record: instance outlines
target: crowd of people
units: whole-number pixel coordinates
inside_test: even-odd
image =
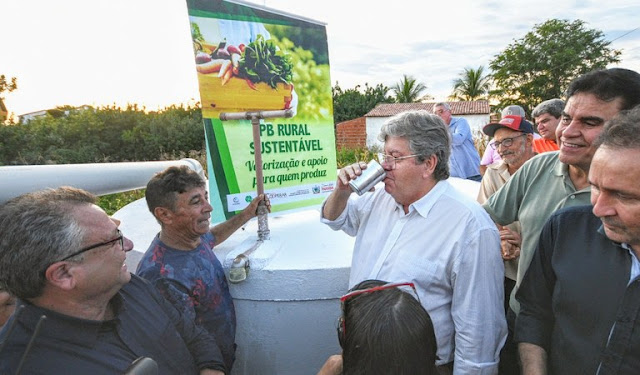
[[[349,286],[368,279],[415,283],[419,300],[432,319],[437,345],[436,373],[441,374],[640,374],[640,261],[640,187],[640,107],[640,73],[616,67],[587,73],[575,79],[566,90],[566,102],[555,98],[540,103],[532,113],[534,125],[527,120],[523,109],[516,106],[505,108],[499,121],[485,125],[483,132],[492,138],[488,151],[498,155],[482,168],[468,157],[474,150],[467,122],[452,117],[448,106],[439,103],[434,106],[434,115],[423,111],[407,112],[394,116],[383,125],[379,138],[385,145],[380,161],[387,173],[383,188],[361,196],[351,194],[347,183],[360,175],[367,164],[356,163],[339,170],[336,188],[322,206],[322,223],[356,237]],[[450,176],[477,180],[476,169],[483,178],[476,203],[457,193],[446,179]]]
[[[348,292],[342,297],[337,333],[342,352],[328,358],[318,375],[391,374],[459,375],[634,374],[640,373],[640,162],[640,73],[616,67],[587,73],[575,79],[566,90],[566,101],[554,98],[541,103],[533,110],[531,123],[520,106],[505,107],[500,120],[486,125],[482,131],[490,137],[491,162],[483,166],[465,119],[452,117],[448,103],[436,103],[434,112],[408,111],[388,119],[378,136],[385,149],[379,160],[386,173],[384,187],[361,195],[353,194],[349,184],[368,166],[360,161],[339,170],[335,188],[322,205],[320,222],[355,237]],[[119,229],[120,223],[96,205],[95,195],[69,186],[28,193],[0,205],[0,324],[9,319],[0,334],[0,373],[68,373],[123,374],[142,358],[152,358],[159,374],[230,374],[235,358],[235,311],[224,270],[213,250],[255,215],[259,204],[271,205],[264,195],[257,196],[241,213],[211,228],[209,221],[211,210],[203,177],[185,167],[172,167],[155,175],[147,185],[145,201],[161,228],[132,275],[123,261],[134,245]],[[447,180],[452,176],[481,181],[477,200],[469,199]]]

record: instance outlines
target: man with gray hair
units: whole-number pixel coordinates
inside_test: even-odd
[[[567,100],[557,132],[560,147],[559,151],[540,154],[527,161],[503,187],[490,197],[483,206],[497,224],[506,225],[518,220],[522,226],[522,232],[519,263],[515,286],[510,299],[510,310],[508,314],[510,334],[514,329],[516,316],[519,312],[519,305],[515,295],[534,255],[540,234],[545,223],[551,215],[560,208],[582,205],[589,203],[590,184],[587,178],[595,150],[594,142],[601,133],[604,124],[622,110],[628,109],[640,103],[640,74],[631,70],[620,68],[610,68],[591,72],[578,77],[572,81],[567,90]],[[519,347],[520,356],[523,357],[523,348]]]
[[[640,184],[640,106],[630,111],[623,112],[605,125],[601,134],[594,144],[596,149],[589,171],[589,182],[591,186],[591,205],[567,208],[556,212],[544,226],[533,260],[516,296],[522,307],[517,320],[515,339],[528,355],[522,358],[524,374],[561,374],[565,375],[600,374],[636,375],[640,373],[640,319]]]
[[[495,139],[491,137],[491,139],[486,146],[480,164],[480,171],[483,177],[489,165],[496,163],[502,160],[494,145]],[[507,116],[519,116],[526,120],[526,114],[525,109],[518,105],[510,105],[501,110],[501,118],[505,118]],[[534,132],[534,139],[536,135]]]
[[[556,130],[560,122],[561,117],[565,104],[563,100],[559,99],[551,99],[542,102],[533,110],[532,115],[534,122],[541,137],[541,138],[533,140],[533,148],[536,153],[541,153],[551,151],[555,151],[559,149],[559,147],[556,141]]]
[[[438,369],[440,374],[497,374],[499,352],[506,337],[506,327],[502,305],[503,291],[503,270],[498,232],[494,224],[478,204],[455,189],[447,180],[449,173],[450,136],[448,128],[440,118],[425,111],[408,111],[392,117],[382,127],[379,139],[384,142],[384,153],[378,157],[386,173],[384,188],[365,193],[358,197],[352,196],[349,182],[359,176],[367,166],[363,161],[340,169],[335,189],[322,206],[321,220],[335,230],[341,230],[356,238],[352,261],[349,287],[368,279],[382,279],[392,282],[413,282],[423,305],[433,319],[438,346]]]
[[[466,119],[457,117],[452,117],[450,105],[445,102],[435,103],[432,111],[443,120],[449,131],[451,138],[451,151],[449,163],[451,176],[478,181],[482,180],[479,168],[480,162],[479,154],[475,146],[470,127]]]
[[[0,359],[0,374],[28,373],[47,374],[123,374],[138,357],[149,357],[156,362],[159,374],[189,374],[212,375],[225,373],[222,357],[213,337],[182,315],[147,282],[129,273],[125,262],[126,254],[134,245],[118,229],[120,222],[110,217],[96,205],[94,196],[82,190],[64,187],[22,195],[11,200],[0,207],[0,286],[18,298],[16,311],[0,333],[0,339],[3,343]]]

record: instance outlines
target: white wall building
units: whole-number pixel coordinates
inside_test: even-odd
[[[408,110],[426,110],[432,113],[435,103],[381,103],[364,116],[366,119],[366,145],[370,148],[377,146],[381,148],[384,144],[378,140],[377,137],[383,124],[389,117]],[[480,101],[456,102],[448,102],[451,108],[452,116],[465,118],[468,122],[475,137],[482,137],[482,127],[490,122],[490,107],[488,101]]]

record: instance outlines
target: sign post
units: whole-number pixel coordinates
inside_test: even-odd
[[[268,118],[291,118],[294,114],[293,110],[287,109],[288,110],[268,111],[242,112],[228,113],[224,112],[220,114],[220,121],[235,120],[251,120],[254,148],[255,170],[257,186],[257,195],[265,194],[264,187],[264,183],[262,157],[262,152],[260,136],[260,120]],[[258,208],[258,240],[267,240],[271,237],[268,225],[268,211],[264,202],[265,201],[261,201]]]

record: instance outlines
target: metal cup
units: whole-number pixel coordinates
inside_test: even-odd
[[[350,181],[349,184],[350,188],[359,195],[361,195],[370,190],[379,182],[383,180],[386,176],[386,172],[382,166],[375,160],[371,160],[367,165],[366,169],[362,170],[362,174],[355,179]]]

